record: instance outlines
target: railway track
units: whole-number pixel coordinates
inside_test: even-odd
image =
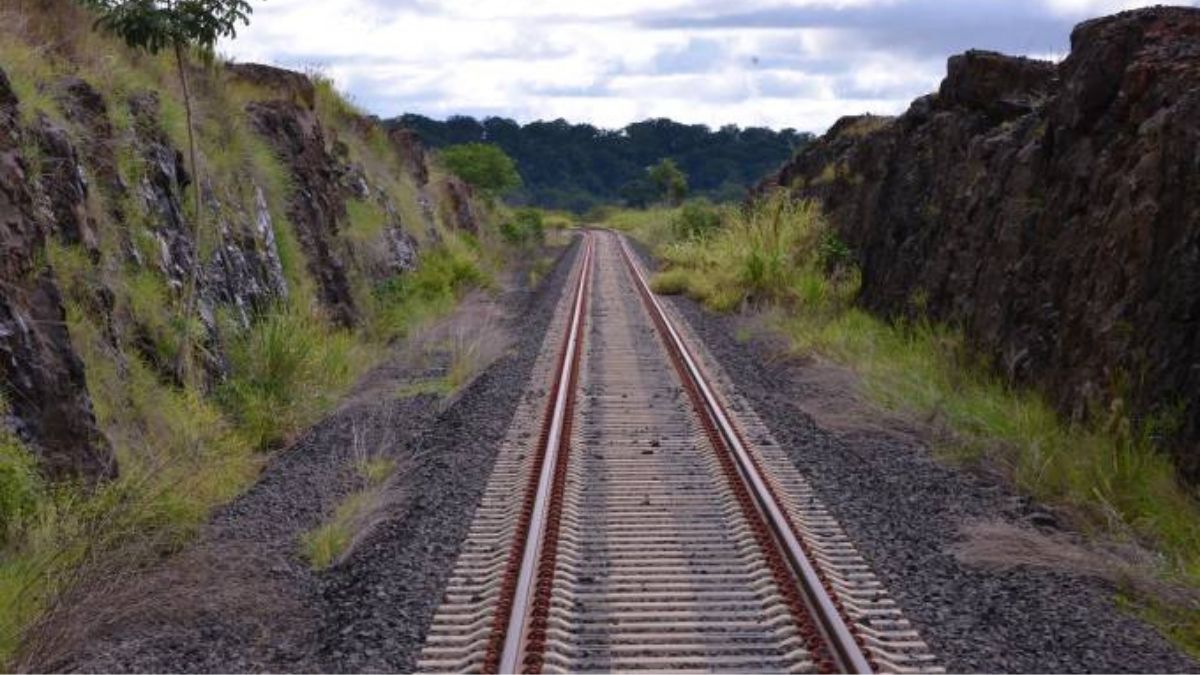
[[[738,671],[755,672],[938,672],[932,655],[793,465],[684,323],[651,293],[645,275],[623,239],[610,232],[585,233],[581,250],[534,369],[533,386],[524,395],[422,651],[419,670],[430,672]]]

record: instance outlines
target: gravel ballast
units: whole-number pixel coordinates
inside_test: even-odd
[[[512,332],[519,338],[512,353],[486,370],[443,415],[413,448],[418,461],[408,477],[410,493],[345,563],[331,570],[322,580],[324,618],[320,633],[319,669],[342,672],[379,671],[412,672],[426,634],[491,471],[498,447],[513,417],[522,391],[526,388],[545,333],[579,247],[576,242],[513,321]]]

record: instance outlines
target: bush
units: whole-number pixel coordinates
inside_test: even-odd
[[[535,208],[522,208],[515,212],[512,219],[500,225],[500,233],[507,242],[514,245],[539,244],[543,242],[545,237],[545,229],[543,216],[540,210]]]
[[[722,225],[722,216],[721,211],[706,200],[694,200],[685,204],[672,222],[674,235],[681,239],[693,239],[704,238],[717,231]]]

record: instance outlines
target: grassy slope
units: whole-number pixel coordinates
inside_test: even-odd
[[[384,355],[386,343],[423,319],[448,310],[468,287],[487,283],[488,270],[498,262],[485,256],[479,242],[437,226],[440,244],[425,240],[420,270],[382,286],[372,286],[362,268],[350,269],[355,296],[365,315],[364,328],[354,332],[333,330],[321,316],[298,242],[286,218],[285,204],[290,191],[288,172],[249,127],[241,110],[245,101],[264,95],[245,85],[227,85],[219,63],[197,76],[197,124],[203,174],[211,179],[226,208],[253,213],[253,184],[264,188],[290,293],[289,301],[244,329],[230,316],[218,317],[231,365],[231,377],[211,393],[173,384],[153,363],[170,363],[192,326],[179,319],[181,302],[155,270],[127,265],[119,249],[122,228],[139,248],[153,245],[147,215],[133,199],[115,206],[97,189],[89,206],[101,232],[101,261],[94,264],[82,250],[52,244],[47,257],[64,290],[71,338],[83,359],[98,421],[117,449],[122,477],[94,491],[44,484],[30,468],[29,453],[10,437],[0,437],[0,664],[13,657],[28,629],[67,589],[99,579],[110,569],[136,567],[182,545],[198,528],[212,508],[240,493],[253,481],[269,449],[277,447],[325,413],[355,379]],[[119,169],[127,185],[137,185],[142,170],[128,143],[132,125],[122,101],[135,90],[154,89],[162,96],[162,122],[175,147],[187,147],[181,100],[171,60],[132,53],[111,39],[90,32],[91,20],[70,2],[56,0],[37,7],[20,3],[0,9],[0,62],[20,96],[26,121],[44,113],[67,127],[47,87],[65,76],[83,77],[107,97],[118,143]],[[350,160],[363,165],[374,187],[385,191],[407,224],[421,223],[416,189],[380,132],[361,133],[353,124],[357,111],[322,80],[318,88],[318,110],[324,125],[350,146]],[[382,219],[375,204],[353,203],[346,226],[355,261],[371,261]],[[115,293],[116,349],[92,305],[91,290],[102,284]],[[138,331],[153,345],[149,356],[133,344]],[[128,215],[123,223],[112,222],[112,207],[121,206]],[[201,251],[211,251],[215,236],[201,232]]]
[[[818,354],[856,370],[869,397],[886,408],[941,421],[948,433],[940,452],[952,461],[985,461],[1002,468],[1020,491],[1070,511],[1081,528],[1093,534],[1135,541],[1158,552],[1162,567],[1154,572],[1169,582],[1200,589],[1200,504],[1195,491],[1179,485],[1171,461],[1155,447],[1155,438],[1171,420],[1157,420],[1137,429],[1119,409],[1088,425],[1066,423],[1036,392],[1012,389],[970,354],[959,331],[927,322],[887,323],[853,306],[859,280],[846,249],[832,234],[815,206],[774,199],[747,211],[722,210],[720,229],[698,236],[682,236],[691,221],[677,210],[627,211],[614,214],[607,223],[648,243],[665,264],[653,281],[657,293],[684,293],[717,311],[730,311],[748,304],[767,311],[798,352]],[[1133,597],[1134,604],[1189,650],[1200,655],[1200,609],[1193,598]]]

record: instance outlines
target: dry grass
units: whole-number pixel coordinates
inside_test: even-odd
[[[181,641],[198,629],[206,617],[220,616],[231,619],[249,636],[265,632],[266,625],[277,626],[270,618],[281,614],[291,616],[288,626],[303,626],[298,619],[305,610],[269,571],[275,563],[258,549],[254,541],[213,542],[181,552],[164,565],[148,572],[144,561],[153,558],[153,550],[126,549],[123,558],[111,558],[76,568],[76,581],[39,618],[11,669],[20,672],[47,672],[77,668],[80,659],[96,655],[89,650],[115,631],[141,625],[151,630],[169,627]]]
[[[1171,616],[1186,623],[1189,615],[1194,627],[1195,613],[1200,612],[1200,588],[1172,581],[1160,575],[1161,562],[1154,553],[1133,543],[1099,539],[1085,539],[1080,536],[1064,532],[1044,532],[1002,521],[982,520],[966,524],[961,529],[964,540],[953,548],[954,555],[963,563],[977,567],[1002,570],[1024,567],[1041,568],[1072,575],[1103,579],[1122,592],[1127,601],[1139,606],[1139,611]]]
[[[301,553],[310,563],[314,569],[321,570],[336,564],[348,557],[381,521],[388,506],[396,501],[400,494],[394,487],[392,478],[400,467],[394,459],[384,454],[394,445],[396,434],[385,434],[373,448],[368,448],[362,428],[356,423],[352,430],[351,466],[354,473],[355,487],[335,508],[329,519],[314,529],[301,535],[300,540]]]
[[[466,296],[457,309],[442,320],[428,323],[411,333],[402,355],[411,365],[444,364],[443,374],[436,378],[408,383],[396,393],[400,398],[430,393],[444,396],[443,407],[453,402],[454,394],[464,389],[484,370],[507,352],[512,343],[512,337],[503,329],[504,315],[502,309],[483,292],[477,291]]]

